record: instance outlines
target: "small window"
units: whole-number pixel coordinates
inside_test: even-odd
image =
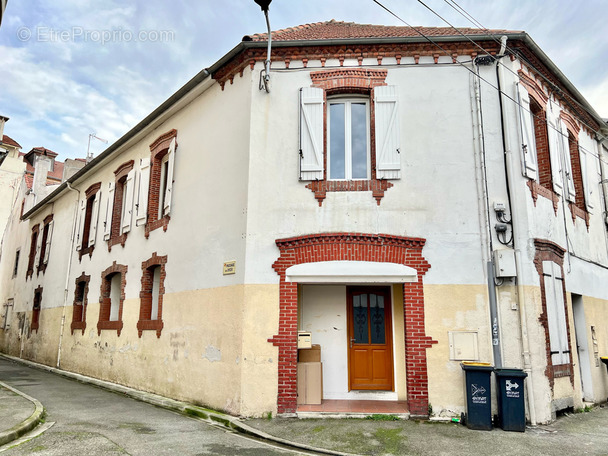
[[[104,235],[104,239],[108,241],[109,247],[119,243],[124,246],[127,235],[131,228],[133,205],[135,172],[133,169],[134,161],[132,160],[121,165],[115,172],[116,181],[110,184],[108,206],[106,210],[106,215]]]
[[[99,320],[97,326],[99,336],[102,330],[116,330],[119,337],[123,327],[122,316],[125,293],[127,266],[117,264],[114,261],[113,265],[102,273],[101,302],[100,307]]]
[[[329,180],[343,180],[370,179],[369,112],[369,101],[365,98],[344,99],[339,98],[329,100],[328,127],[329,134],[328,161]]]
[[[20,257],[20,249],[17,249],[16,251],[14,264],[13,273],[13,277],[16,277],[18,272],[19,261]]]
[[[42,294],[42,287],[38,287],[35,291],[32,310],[32,318],[30,327],[32,331],[38,332],[39,326],[40,314]]]
[[[87,299],[90,276],[83,274],[80,277],[76,279],[76,283],[73,307],[73,316],[71,326],[72,335],[76,329],[81,329],[83,335],[86,328],[86,319]]]
[[[163,327],[162,314],[164,289],[165,267],[167,256],[158,256],[156,251],[150,259],[142,263],[143,274],[142,274],[140,298],[140,314],[137,326],[140,338],[145,330],[155,330],[159,338]]]
[[[548,326],[551,360],[552,366],[570,364],[570,350],[569,346],[566,307],[564,296],[564,287],[561,266],[551,261],[543,261],[542,266],[544,281],[544,295],[546,306],[546,311]]]
[[[165,214],[165,202],[168,197],[167,192],[167,187],[169,172],[169,156],[170,155],[166,154],[161,161],[160,193],[159,196],[160,200],[157,215],[157,219],[162,218]]]
[[[80,260],[84,254],[89,254],[91,257],[96,240],[98,223],[99,210],[99,206],[101,195],[100,191],[101,183],[97,183],[90,186],[85,192],[85,199],[81,201],[80,212],[81,210],[79,232],[81,236],[77,243],[77,249],[79,253]]]
[[[50,252],[51,243],[52,237],[53,226],[54,224],[52,215],[47,216],[43,223],[43,227],[41,245],[41,250],[38,263],[38,274],[45,271],[48,263]]]
[[[151,231],[162,227],[166,230],[170,219],[174,174],[174,165],[177,146],[177,130],[173,129],[157,138],[150,146],[151,154],[148,168],[148,161],[143,161],[139,164],[142,171],[142,177],[140,178],[138,218],[138,224],[143,224],[145,219],[145,226],[146,238]],[[147,191],[147,202],[142,196]]]

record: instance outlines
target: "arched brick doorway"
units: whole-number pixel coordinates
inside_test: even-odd
[[[428,416],[428,384],[426,350],[437,342],[425,334],[423,277],[430,265],[421,254],[426,239],[378,234],[342,233],[325,233],[275,240],[281,254],[272,266],[280,277],[280,296],[279,333],[267,341],[279,348],[278,375],[278,414],[295,413],[297,406],[297,367],[298,283],[286,281],[286,269],[299,264],[326,261],[365,261],[398,263],[416,269],[418,281],[403,284],[403,300],[404,312],[406,375],[408,407],[412,416]]]

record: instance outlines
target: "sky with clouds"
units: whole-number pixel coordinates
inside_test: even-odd
[[[64,158],[85,157],[89,132],[114,142],[202,69],[210,66],[242,40],[242,36],[266,31],[265,17],[253,0],[194,1],[178,0],[55,0],[10,0],[0,28],[0,115],[10,117],[4,132],[20,143],[27,153],[32,147],[43,146],[57,152]],[[608,34],[605,27],[608,4],[605,0],[483,0],[453,0],[485,27],[526,31],[585,97],[600,115],[608,118]],[[270,7],[271,27],[275,29],[332,19],[383,25],[404,25],[371,0],[274,0]],[[417,0],[380,0],[385,5],[411,25],[448,26]],[[454,9],[452,0],[424,0],[426,4],[453,25],[468,27],[474,26]],[[108,146],[93,139],[90,150],[96,155]]]

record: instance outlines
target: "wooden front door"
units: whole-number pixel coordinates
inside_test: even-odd
[[[347,287],[349,362],[349,390],[393,390],[393,371],[391,317],[390,288],[386,287]]]

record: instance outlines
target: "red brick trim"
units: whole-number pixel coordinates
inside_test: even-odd
[[[421,254],[426,239],[379,234],[345,233],[325,233],[275,240],[281,254],[272,266],[280,277],[279,332],[267,341],[279,348],[278,374],[278,414],[294,413],[297,407],[296,386],[297,340],[297,283],[286,282],[285,275],[286,269],[294,265],[310,262],[343,260],[358,261],[391,262],[410,266],[418,271],[418,282],[404,284],[405,353],[407,376],[407,389],[409,409],[413,416],[428,416],[428,383],[426,349],[437,342],[425,334],[423,276],[431,266]]]
[[[554,379],[560,377],[569,376],[572,384],[574,387],[574,373],[572,361],[572,349],[570,339],[570,323],[568,317],[568,306],[566,297],[565,282],[565,278],[562,282],[564,304],[566,307],[566,320],[567,336],[570,353],[570,363],[563,365],[553,365],[550,348],[549,326],[547,312],[547,306],[542,261],[550,261],[559,265],[562,270],[562,277],[564,277],[563,270],[563,263],[565,251],[561,246],[551,241],[540,239],[534,239],[536,251],[534,260],[534,264],[539,275],[541,294],[542,312],[539,317],[539,321],[543,327],[545,332],[545,343],[547,362],[545,373],[549,381],[552,391],[554,386]]]
[[[164,325],[162,318],[163,298],[165,291],[164,283],[166,276],[166,271],[165,266],[167,262],[167,256],[159,256],[154,252],[151,258],[146,261],[142,262],[142,273],[140,297],[140,313],[137,325],[139,338],[142,336],[144,330],[155,330],[159,339]],[[153,270],[156,266],[160,267],[160,276],[158,306],[158,314],[157,319],[151,321],[153,277]]]
[[[126,275],[128,266],[117,264],[115,260],[112,265],[101,273],[101,286],[99,302],[100,302],[100,309],[99,318],[97,326],[98,332],[99,336],[102,330],[116,330],[119,337],[123,327],[122,315],[124,299],[125,299]],[[111,310],[111,277],[117,273],[121,275],[121,288],[119,306],[118,319],[114,321],[109,321]]]
[[[162,227],[165,232],[170,220],[170,215],[164,215],[160,217],[158,215],[160,201],[161,171],[162,160],[168,151],[172,140],[177,137],[177,129],[172,129],[158,137],[150,146],[151,153],[150,164],[150,178],[148,200],[147,217],[145,227],[145,238],[149,237],[150,232]]]
[[[37,269],[37,277],[41,272],[44,273],[47,267],[47,263],[44,262],[44,258],[46,255],[46,246],[48,238],[49,232],[49,225],[53,219],[53,213],[44,218],[43,224],[41,244],[41,248],[39,258]]]
[[[39,286],[34,290],[34,297],[32,309],[32,320],[30,326],[30,330],[38,332],[39,327],[40,311],[41,307],[43,287]]]
[[[579,207],[570,201],[569,206],[571,212],[573,223],[576,223],[576,218],[578,217],[584,220],[588,231],[590,227],[590,214],[584,209]]]
[[[579,124],[575,118],[570,114],[562,109],[560,112],[560,117],[565,123],[568,130],[573,136],[578,143],[580,130],[581,128]]]
[[[99,191],[101,187],[101,182],[96,182],[98,183],[93,184],[86,189],[88,190],[85,190],[85,195],[86,199],[88,199]]]
[[[118,180],[122,178],[122,177],[126,177],[129,172],[133,169],[134,165],[134,160],[130,160],[122,164],[114,171],[116,181],[117,180]]]
[[[31,242],[29,255],[28,260],[28,267],[26,273],[26,280],[32,276],[34,271],[35,260],[40,227],[39,223],[32,228],[30,240]]]
[[[71,334],[73,335],[75,330],[81,329],[83,336],[86,328],[86,311],[88,303],[88,293],[89,289],[90,275],[85,275],[84,270],[80,277],[76,278],[75,283],[75,287],[72,319],[71,326]],[[85,284],[82,301],[78,301],[79,295],[79,284],[82,282],[86,283]]]
[[[546,94],[541,85],[538,84],[534,79],[527,75],[521,68],[518,72],[520,80],[524,86],[527,90],[529,95],[535,99],[539,105],[543,108],[545,107],[549,99],[548,95]]]
[[[98,182],[88,187],[85,191],[86,210],[85,211],[84,225],[82,228],[82,233],[81,248],[79,252],[79,262],[82,258],[87,253],[91,259],[95,245],[88,246],[93,203],[91,200],[101,188],[101,182]]]
[[[394,185],[385,179],[381,180],[376,178],[375,124],[374,107],[375,109],[372,93],[372,89],[376,87],[386,85],[387,70],[383,70],[356,68],[339,68],[341,69],[316,71],[310,73],[313,86],[324,89],[325,106],[327,103],[327,96],[339,94],[364,94],[369,97],[370,113],[370,152],[371,180],[330,181],[327,176],[327,110],[324,111],[324,126],[323,157],[324,179],[307,183],[306,187],[314,193],[320,208],[328,192],[361,191],[371,191],[379,206],[386,190]]]
[[[560,196],[552,190],[545,187],[541,185],[536,181],[532,180],[528,180],[527,184],[530,189],[533,200],[536,207],[538,196],[542,196],[552,201],[553,206],[555,215],[557,216],[558,206]]]

